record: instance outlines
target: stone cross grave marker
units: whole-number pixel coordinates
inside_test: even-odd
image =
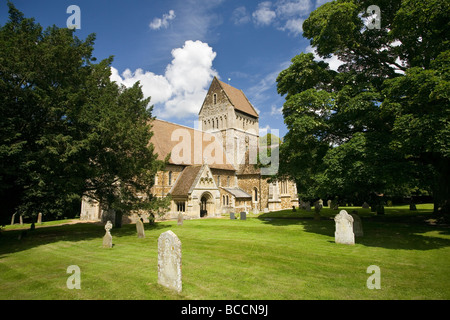
[[[105,226],[105,228],[106,232],[104,237],[103,238],[103,247],[108,248],[112,248],[112,234],[111,236],[110,230],[112,229],[112,225],[111,221],[108,221]]]
[[[182,292],[182,265],[181,242],[177,236],[170,230],[161,234],[158,239],[158,283],[177,292]]]
[[[354,238],[353,227],[353,217],[346,212],[345,210],[341,210],[334,218],[335,222],[335,242],[343,244],[355,244]]]
[[[136,222],[136,226],[137,234],[138,238],[145,238],[145,234],[144,225],[141,219],[138,219]]]

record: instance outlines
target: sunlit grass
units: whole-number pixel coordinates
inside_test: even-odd
[[[19,230],[4,231],[0,241],[0,299],[255,299],[450,299],[450,233],[447,226],[430,224],[431,208],[418,206],[418,212],[411,212],[408,207],[386,207],[386,214],[382,216],[356,208],[341,208],[349,211],[357,209],[363,221],[364,237],[356,239],[356,244],[351,246],[334,243],[334,222],[332,218],[338,211],[323,208],[321,220],[313,220],[314,212],[285,210],[277,213],[265,213],[249,217],[245,220],[215,219],[185,220],[183,226],[178,226],[176,221],[159,222],[154,226],[146,225],[146,239],[137,239],[135,225],[125,225],[119,229],[112,229],[114,247],[110,249],[102,248],[103,226],[92,224],[79,224],[37,229],[18,241]],[[177,294],[157,284],[157,239],[161,233],[171,229],[182,241],[183,291]],[[79,265],[81,272],[81,290],[67,289],[66,282],[69,276],[66,272],[68,265]],[[381,290],[370,290],[365,286],[369,275],[366,271],[369,265],[378,265],[381,271]]]

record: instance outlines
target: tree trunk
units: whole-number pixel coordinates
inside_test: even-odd
[[[117,228],[121,228],[122,226],[122,222],[123,212],[120,210],[116,210],[115,217],[115,227]]]
[[[433,194],[434,202],[434,213],[439,214],[450,214],[450,160],[449,158],[442,158],[438,160],[438,164],[436,168],[438,172],[438,177],[437,177]]]

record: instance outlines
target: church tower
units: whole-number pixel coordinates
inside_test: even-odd
[[[259,118],[258,114],[243,92],[221,81],[214,77],[199,113],[199,129],[213,133],[221,140],[226,149],[228,160],[237,168],[242,164],[248,161],[251,164],[256,163],[256,155],[258,146],[259,128]]]

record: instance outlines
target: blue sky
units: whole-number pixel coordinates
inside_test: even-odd
[[[272,1],[200,0],[171,0],[167,1],[151,0],[69,0],[44,0],[40,1],[14,0],[14,5],[28,17],[33,17],[44,27],[52,25],[66,27],[68,18],[73,14],[65,12],[70,5],[76,5],[80,8],[81,28],[75,34],[83,40],[88,34],[95,33],[96,37],[94,56],[101,60],[113,54],[112,79],[127,86],[140,79],[144,94],[151,97],[155,115],[159,118],[192,127],[213,76],[243,91],[259,113],[260,128],[278,129],[281,137],[287,132],[281,112],[284,98],[277,94],[276,78],[280,71],[288,67],[292,58],[301,52],[310,52],[309,40],[302,38],[302,23],[314,9],[327,0],[276,0]],[[4,24],[8,17],[6,1],[0,1],[0,25]]]

